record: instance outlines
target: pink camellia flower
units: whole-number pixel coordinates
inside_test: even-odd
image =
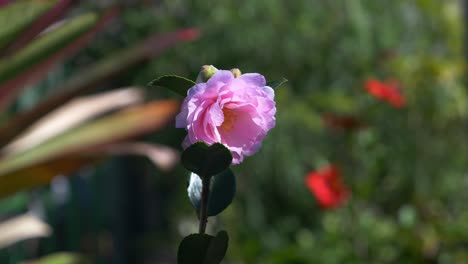
[[[217,142],[224,144],[231,152],[233,156],[233,164],[240,164],[245,156],[251,156],[259,150],[262,141],[269,130],[275,126],[275,117],[276,109],[273,89],[267,85],[264,76],[257,73],[248,73],[235,76],[231,71],[223,70],[218,70],[205,82],[199,82],[188,90],[188,94],[182,105],[181,111],[176,118],[176,128],[187,128],[188,134],[183,143],[184,148],[200,141],[210,144]]]

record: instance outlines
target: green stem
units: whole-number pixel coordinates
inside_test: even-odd
[[[199,216],[200,214],[199,232],[200,234],[204,234],[206,229],[208,214],[207,216],[208,204],[210,187],[211,177],[202,177],[202,196],[200,210]]]

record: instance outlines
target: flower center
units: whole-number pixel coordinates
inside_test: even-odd
[[[230,132],[234,127],[234,125],[237,121],[238,117],[236,113],[231,109],[223,108],[224,121],[223,122],[220,127],[223,131],[228,132]]]

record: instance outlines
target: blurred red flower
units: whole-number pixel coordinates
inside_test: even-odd
[[[396,108],[401,108],[406,105],[406,101],[404,97],[401,93],[399,88],[400,84],[395,80],[391,80],[384,82],[375,79],[369,78],[365,84],[365,88],[369,94],[379,99],[386,101]]]
[[[332,113],[326,113],[322,115],[322,121],[325,126],[330,128],[333,129],[356,130],[360,129],[365,127],[366,125],[356,117],[351,115],[339,115]]]
[[[341,206],[345,202],[349,199],[350,192],[344,184],[342,180],[341,175],[339,168],[335,165],[331,165],[322,168],[316,171],[310,172],[306,177],[305,182],[308,189],[313,193],[317,200],[320,207],[324,209],[329,209]]]

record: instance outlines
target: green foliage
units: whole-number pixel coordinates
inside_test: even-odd
[[[209,246],[213,238],[213,236],[205,234],[191,234],[183,239],[179,246],[178,252],[177,263],[180,264],[198,263],[202,264],[204,260]]]
[[[209,145],[203,142],[198,142],[193,144],[183,151],[181,157],[181,161],[184,167],[190,171],[193,172],[201,177],[210,177],[220,173],[227,169],[231,165],[232,161],[232,155],[230,151],[224,145],[220,143],[216,143]]]
[[[150,82],[149,85],[155,87],[162,87],[170,90],[182,96],[187,96],[187,92],[191,87],[195,85],[195,82],[183,77],[174,75],[167,75],[159,77],[158,78]]]
[[[31,25],[38,17],[51,8],[56,0],[35,1],[23,0],[19,0],[5,7],[0,9],[0,24],[3,25],[0,29],[0,48],[3,48],[18,36],[18,34]]]
[[[48,174],[34,180],[30,175],[35,173],[41,174],[36,166],[44,163],[49,162],[44,170],[53,170],[55,164],[51,161],[56,161],[59,168],[57,173],[69,173],[74,170],[83,165],[89,159],[77,159],[71,162],[70,166],[61,167],[68,162],[63,158],[74,157],[77,153],[84,152],[88,152],[97,146],[102,146],[111,144],[134,135],[161,128],[173,117],[178,108],[178,104],[172,101],[160,101],[155,102],[125,111],[120,112],[95,120],[76,128],[62,133],[36,146],[15,152],[10,155],[4,156],[0,163],[0,182],[4,181],[0,190],[0,198],[28,187],[44,184],[50,181],[52,177],[55,177],[54,173]],[[112,136],[107,132],[112,130]],[[76,167],[71,165],[76,163]]]
[[[140,63],[147,61],[178,42],[194,40],[197,36],[195,29],[187,29],[164,34],[151,35],[145,40],[140,42],[133,48],[121,50],[117,59],[112,58],[96,64],[89,68],[87,74],[71,77],[61,91],[41,103],[35,102],[36,106],[26,112],[20,107],[10,107],[16,100],[20,91],[30,88],[37,93],[40,79],[49,75],[52,68],[64,60],[69,58],[86,45],[93,36],[98,31],[120,12],[115,8],[109,8],[103,12],[78,9],[76,16],[67,18],[51,27],[51,24],[64,14],[73,1],[20,1],[8,4],[0,10],[0,20],[4,24],[0,30],[0,47],[5,48],[0,54],[0,108],[4,109],[0,123],[1,144],[0,171],[0,198],[22,191],[46,185],[59,175],[69,175],[87,165],[93,165],[108,154],[136,154],[145,155],[164,170],[164,164],[177,162],[177,153],[172,149],[147,143],[126,142],[127,145],[118,145],[125,140],[162,129],[178,110],[178,102],[170,100],[155,100],[145,103],[142,97],[143,91],[135,88],[123,89],[110,93],[76,98],[97,89],[107,79]],[[1,233],[2,248],[9,246],[13,249],[14,254],[2,254],[6,251],[0,251],[0,262],[7,262],[17,263],[26,258],[15,253],[17,245],[10,246],[13,242],[22,246],[18,241],[39,237],[38,230],[43,233],[39,236],[48,236],[50,232],[38,229],[49,227],[45,225],[31,228],[30,232]],[[6,200],[2,207],[2,219],[8,214],[16,214],[27,209],[32,200],[39,201],[26,193],[19,193],[14,199]],[[89,261],[76,254],[60,253],[35,260],[31,263],[88,263]],[[152,156],[155,152],[160,158]],[[123,98],[117,94],[128,96]],[[132,109],[124,109],[131,105]]]
[[[188,236],[183,239],[179,246],[177,261],[178,264],[220,264],[225,255],[228,247],[228,241],[229,239],[227,234],[225,231],[221,231],[215,236],[204,234],[193,234]]]
[[[89,13],[80,16],[69,21],[64,25],[44,36],[40,37],[16,54],[3,59],[0,63],[0,82],[3,82],[11,78],[35,64],[49,57],[81,35],[84,32],[90,29],[98,20],[98,15],[94,13]]]
[[[36,264],[86,264],[90,263],[90,261],[84,257],[80,255],[71,253],[56,253],[48,256],[46,256],[40,259],[25,263],[26,264],[30,263],[31,264],[35,263]]]
[[[236,189],[236,180],[234,174],[231,169],[227,169],[222,172],[215,175],[211,178],[210,192],[207,212],[209,216],[215,216],[219,214],[229,206],[232,202],[235,195]],[[190,183],[188,187],[188,195],[191,202],[194,207],[198,212],[200,208],[201,195],[202,189],[202,182],[198,175],[192,174],[190,179]]]

